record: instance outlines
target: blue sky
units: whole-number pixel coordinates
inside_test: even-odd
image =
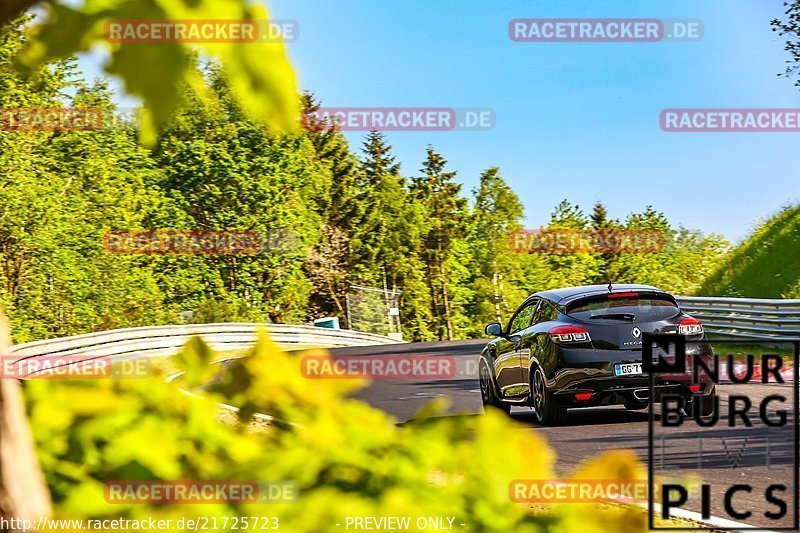
[[[782,0],[673,1],[665,3],[614,0],[601,3],[591,0],[568,2],[433,0],[427,2],[346,0],[268,0],[272,18],[297,20],[300,30],[299,39],[288,46],[303,88],[311,89],[328,107],[409,106],[486,107],[495,109],[497,124],[491,131],[406,132],[386,133],[406,175],[417,173],[428,143],[444,154],[468,194],[476,185],[481,171],[495,165],[525,204],[527,226],[536,227],[545,224],[553,207],[565,197],[589,210],[594,202],[601,200],[618,219],[651,203],[676,223],[739,240],[760,217],[768,216],[786,202],[799,200],[796,164],[800,133],[663,133],[658,126],[659,111],[673,107],[800,107],[800,92],[790,80],[776,76],[786,65],[782,39],[770,30],[769,21],[783,15]],[[700,18],[704,24],[704,40],[697,42],[619,43],[522,43],[510,41],[507,31],[511,18]],[[364,133],[348,132],[354,147],[360,147]]]
[[[405,175],[417,174],[429,143],[442,153],[469,195],[483,170],[495,165],[524,202],[527,227],[545,225],[554,206],[565,197],[588,211],[597,200],[605,204],[614,218],[623,218],[649,204],[666,213],[673,223],[708,232],[720,233],[735,241],[745,237],[753,225],[788,202],[800,201],[795,157],[800,141],[798,133],[665,133],[659,129],[659,112],[665,108],[696,107],[800,107],[800,92],[792,80],[778,77],[787,58],[782,39],[769,27],[769,21],[783,15],[782,0],[739,0],[648,2],[632,0],[576,0],[572,2],[455,0],[410,1],[406,0],[267,0],[272,18],[296,20],[300,37],[288,47],[302,87],[313,91],[326,107],[490,107],[496,111],[496,127],[488,131],[415,131],[386,133]],[[618,43],[513,43],[508,36],[508,24],[513,18],[700,18],[704,24],[704,39],[697,42]],[[101,54],[87,54],[80,63],[90,76],[98,73]],[[354,150],[360,148],[364,133],[348,132]]]

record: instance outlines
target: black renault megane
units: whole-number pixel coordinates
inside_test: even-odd
[[[645,285],[622,284],[573,287],[534,293],[521,304],[504,328],[499,322],[486,325],[486,334],[495,337],[482,351],[479,363],[480,386],[484,406],[493,406],[509,412],[512,405],[533,407],[538,422],[545,424],[558,424],[564,420],[568,408],[621,404],[631,410],[646,409],[649,404],[649,377],[642,372],[642,339],[644,333],[678,334],[687,337],[687,357],[701,357],[711,366],[713,356],[709,342],[698,342],[705,339],[702,325],[698,320],[681,311],[673,296],[655,287]],[[712,413],[714,385],[710,378],[693,384],[691,370],[687,374],[658,375],[655,379],[655,401],[665,392],[685,397],[687,411],[696,406],[704,416]]]

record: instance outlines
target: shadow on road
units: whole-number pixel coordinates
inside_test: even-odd
[[[615,424],[642,423],[646,423],[648,419],[648,413],[646,410],[640,411],[629,411],[623,408],[608,407],[610,408],[584,409],[577,409],[569,410],[566,421],[558,427],[566,427],[600,425]],[[539,428],[548,426],[543,426],[537,422],[533,411],[526,408],[522,408],[518,411],[512,412],[512,418],[519,422]],[[659,419],[658,414],[655,419]]]

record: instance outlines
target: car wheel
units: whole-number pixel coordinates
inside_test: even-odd
[[[567,410],[565,406],[556,403],[551,392],[547,388],[543,373],[539,367],[536,367],[532,377],[531,391],[534,413],[538,422],[544,425],[556,425],[561,423],[565,420]]]
[[[692,416],[692,410],[695,408],[700,408],[700,417],[708,417],[713,415],[717,406],[716,391],[712,390],[710,394],[703,396],[698,396],[693,398],[685,403],[684,411],[687,416]]]
[[[509,415],[511,406],[498,400],[495,390],[494,382],[488,364],[485,359],[481,356],[479,367],[479,375],[482,403],[485,409],[489,407],[493,407],[502,411]]]
[[[702,397],[700,405],[701,407],[701,416],[705,417],[709,417],[714,413],[715,407],[715,393],[707,396]]]

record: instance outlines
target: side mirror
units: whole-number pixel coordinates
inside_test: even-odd
[[[495,337],[499,337],[503,335],[502,327],[500,323],[495,322],[488,324],[485,328],[485,332],[488,336]]]

